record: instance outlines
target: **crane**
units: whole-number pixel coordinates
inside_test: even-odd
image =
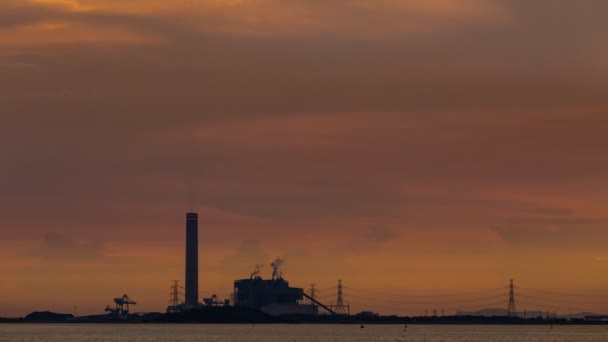
[[[114,298],[115,308],[113,309],[108,305],[105,310],[107,312],[110,314],[118,316],[123,315],[129,315],[130,305],[136,305],[136,302],[130,298],[126,293],[122,297]]]

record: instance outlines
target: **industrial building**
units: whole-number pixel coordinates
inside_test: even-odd
[[[245,307],[259,310],[273,316],[302,314],[307,315],[318,315],[318,306],[313,304],[304,304],[303,302],[306,295],[302,288],[298,288],[290,287],[288,282],[283,278],[279,270],[282,260],[278,258],[271,265],[273,269],[272,279],[266,280],[262,279],[259,274],[259,269],[252,273],[249,279],[236,280],[234,283],[234,305],[237,307]]]
[[[198,213],[186,213],[186,256],[185,279],[185,305],[197,306],[199,302],[198,289],[199,274],[198,273]]]
[[[272,278],[267,280],[261,278],[259,265],[248,279],[235,280],[234,285],[234,302],[235,307],[242,307],[259,310],[271,316],[296,315],[318,315],[320,307],[330,314],[336,314],[336,312],[329,307],[324,305],[308,294],[301,288],[290,287],[288,281],[283,278],[280,268],[284,260],[278,258],[271,263],[272,270]]]
[[[178,285],[178,281],[174,281],[172,288],[172,298],[171,303],[167,308],[167,312],[174,312],[185,311],[201,307],[199,300],[199,295],[198,248],[198,213],[190,212],[186,214],[186,235],[185,258],[185,301],[182,302],[178,296],[182,294],[179,291],[182,287]]]
[[[262,279],[258,266],[248,279],[235,280],[234,285],[234,307],[239,308],[255,309],[272,316],[291,315],[318,315],[319,307],[331,314],[336,314],[333,310],[319,302],[314,298],[306,294],[302,288],[290,287],[288,281],[283,278],[280,268],[283,262],[279,257],[271,265],[273,270],[271,279]],[[198,213],[191,212],[186,214],[185,293],[185,300],[182,304],[179,299],[180,287],[175,280],[171,293],[171,305],[167,308],[167,312],[175,312],[186,311],[207,306],[226,306],[230,304],[227,300],[221,301],[214,295],[209,298],[204,298],[204,305],[199,302],[198,244]]]

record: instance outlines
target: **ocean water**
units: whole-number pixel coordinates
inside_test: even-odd
[[[402,325],[368,325],[363,329],[356,325],[193,325],[141,325],[119,324],[115,325],[105,324],[0,324],[0,342],[82,342],[152,341],[165,342],[237,342],[241,341],[278,342],[303,342],[384,341],[388,342],[413,341],[435,342],[444,341],[487,341],[491,342],[522,341],[556,342],[567,341],[608,341],[608,326],[556,326],[552,328],[548,326],[483,326],[457,325],[409,325],[406,332]]]

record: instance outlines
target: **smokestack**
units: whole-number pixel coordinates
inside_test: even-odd
[[[278,257],[271,263],[271,266],[273,270],[272,275],[272,279],[282,278],[282,276],[281,267],[284,262],[283,260]]]
[[[198,213],[186,213],[186,263],[185,286],[185,303],[191,305],[196,305],[199,303],[198,298]]]

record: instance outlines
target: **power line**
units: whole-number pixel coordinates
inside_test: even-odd
[[[311,284],[310,287],[311,285],[310,291],[310,295],[312,299],[316,299],[317,298],[316,289],[316,284]]]
[[[532,307],[536,306],[538,310],[544,308],[549,308],[554,310],[565,311],[573,310],[582,312],[589,311],[606,311],[605,309],[595,310],[588,308],[583,308],[569,307],[567,308],[555,306],[553,305],[541,304],[533,302],[523,301],[525,302],[519,301],[519,303],[525,305],[523,306]]]
[[[563,292],[559,292],[516,286],[513,282],[506,287],[500,287],[476,291],[455,293],[421,294],[412,294],[388,292],[342,286],[342,290],[348,290],[348,296],[356,301],[351,304],[366,307],[378,307],[395,311],[407,311],[414,308],[402,307],[409,305],[418,307],[422,305],[449,310],[458,310],[488,307],[495,305],[507,305],[508,314],[513,315],[517,313],[515,304],[516,300],[519,307],[536,306],[540,309],[545,308],[553,310],[566,311],[572,310],[601,312],[605,310],[580,309],[576,306],[583,306],[596,307],[606,305],[608,310],[608,302],[580,301],[573,299],[577,297],[586,298],[608,298],[608,294],[582,294]],[[317,289],[317,298],[336,298],[341,291],[338,285],[324,289],[329,291],[320,295]],[[501,301],[483,304],[475,304],[479,302],[488,302],[500,298],[505,298]],[[549,302],[552,304],[539,304],[543,302]]]
[[[319,295],[317,292],[316,294],[316,298],[321,299],[331,299],[336,298],[337,293],[333,293],[329,294]]]
[[[513,279],[510,280],[509,291],[509,300],[507,312],[509,317],[510,317],[515,314],[516,314],[515,298],[514,287],[514,283]]]
[[[584,302],[568,300],[563,300],[552,298],[546,298],[517,293],[516,296],[519,297],[529,298],[533,300],[548,301],[563,303],[579,304],[588,305],[607,305],[608,307],[608,303],[588,302]]]
[[[486,308],[490,308],[494,306],[496,307],[503,306],[508,302],[506,300],[488,303],[472,305],[460,306],[450,306],[442,307],[440,308],[448,311],[453,310],[469,309]],[[358,302],[356,301],[351,303],[354,306],[360,306],[370,308],[377,307],[381,308],[394,310],[399,311],[406,311],[411,308],[401,306],[387,305],[389,303],[376,303]]]
[[[504,305],[506,301],[499,301],[501,302],[496,302],[487,304],[483,304],[470,306],[460,306],[457,308],[455,309],[465,309],[482,308],[480,307],[486,308],[490,308],[493,306],[495,306]]]
[[[344,304],[343,295],[343,289],[342,280],[338,280],[337,295],[337,297],[336,304],[330,306],[332,310],[333,310],[338,314],[346,315],[350,315],[350,305],[346,304]]]
[[[587,294],[577,294],[569,293],[555,292],[530,288],[528,288],[516,286],[517,289],[525,290],[540,293],[552,295],[562,296],[579,297],[587,297],[591,298],[604,297],[608,297],[608,294],[589,295]]]
[[[401,293],[399,294],[395,293],[383,292],[372,290],[361,289],[350,287],[344,286],[345,289],[347,289],[358,292],[363,292],[371,294],[375,294],[384,296],[399,297],[407,297],[414,298],[421,297],[419,298],[432,297],[447,297],[470,296],[499,291],[504,291],[505,287],[496,288],[490,289],[471,292],[456,293],[446,294],[407,294]]]
[[[336,291],[337,290],[337,286],[331,286],[329,287],[321,288],[317,288],[317,292],[322,292],[330,290]]]
[[[447,301],[423,302],[414,302],[408,301],[392,300],[380,299],[362,296],[349,294],[349,297],[382,302],[395,303],[411,305],[435,305],[452,304],[456,304],[466,302],[476,302],[493,299],[500,298],[506,298],[505,294],[498,295],[494,296],[482,297],[470,299],[453,300]]]

